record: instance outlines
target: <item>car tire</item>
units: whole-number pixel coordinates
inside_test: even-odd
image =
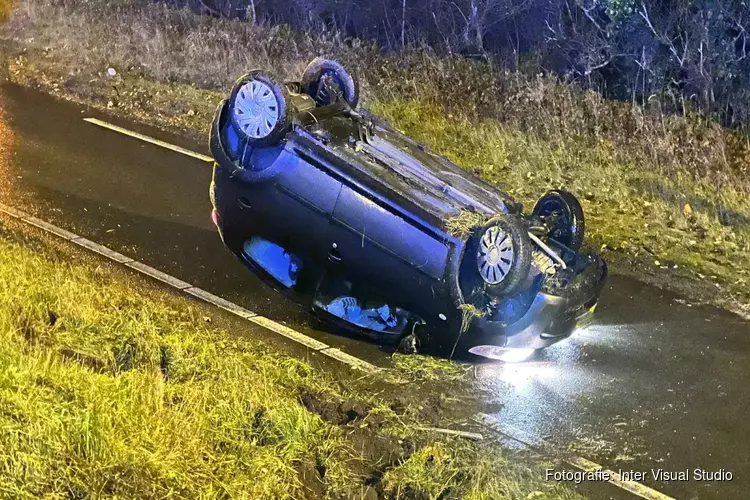
[[[533,216],[547,216],[556,211],[561,213],[561,218],[549,234],[549,236],[577,253],[582,245],[585,232],[585,221],[582,206],[576,197],[570,192],[563,190],[554,190],[545,194],[536,204],[532,212]]]
[[[289,97],[287,89],[273,76],[265,72],[257,70],[248,73],[239,78],[235,84],[230,95],[230,116],[232,124],[238,134],[253,147],[271,146],[276,144],[282,140],[291,127],[291,115],[288,107]]]
[[[474,255],[468,256],[475,261],[471,267],[483,285],[485,294],[492,298],[501,298],[514,294],[526,282],[529,275],[531,263],[531,244],[526,227],[517,216],[506,214],[492,219],[475,233]]]
[[[314,99],[319,106],[325,106],[333,103],[332,96],[326,91],[326,87],[322,85],[328,77],[331,81],[337,87],[343,98],[352,109],[356,108],[360,98],[359,83],[355,75],[339,62],[334,60],[318,57],[309,63],[302,76],[301,85],[303,91]]]

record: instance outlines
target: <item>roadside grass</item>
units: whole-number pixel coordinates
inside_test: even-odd
[[[62,494],[99,494],[139,497],[203,494],[209,497],[296,498],[304,489],[294,465],[317,460],[326,466],[325,482],[334,491],[347,491],[358,482],[348,462],[357,459],[340,429],[326,423],[300,405],[297,396],[300,386],[321,393],[331,393],[333,385],[307,364],[271,350],[258,343],[204,327],[191,311],[178,311],[131,291],[97,270],[51,262],[25,248],[0,239],[0,449],[0,491],[15,498]]]
[[[587,214],[588,244],[602,250],[615,269],[626,273],[656,275],[655,281],[710,300],[750,315],[748,276],[750,256],[750,140],[697,115],[682,117],[664,115],[656,98],[645,107],[603,100],[593,91],[582,92],[549,76],[530,77],[455,57],[439,57],[424,49],[385,54],[366,42],[329,34],[296,33],[283,26],[259,26],[201,16],[142,0],[63,3],[46,0],[20,0],[11,19],[0,30],[0,39],[9,40],[18,48],[8,62],[11,80],[160,126],[180,129],[203,138],[217,105],[238,75],[253,67],[268,68],[288,79],[298,78],[307,62],[321,53],[340,58],[361,75],[364,104],[391,120],[393,124],[520,199],[529,208],[545,190],[563,186],[581,197]],[[116,77],[106,76],[108,66],[117,69]],[[669,274],[676,264],[681,272]]]
[[[466,500],[488,500],[500,498],[513,498],[517,497],[538,500],[549,498],[564,500],[578,498],[578,495],[569,490],[558,489],[551,494],[540,490],[528,493],[518,489],[518,485],[534,479],[527,471],[504,477],[498,477],[494,472],[498,467],[503,468],[509,465],[507,461],[498,461],[498,457],[490,455],[476,455],[468,451],[456,453],[440,443],[421,448],[411,456],[408,461],[386,473],[383,479],[385,483],[390,485],[387,492],[395,498],[403,498],[415,494],[422,498],[441,498],[441,494],[445,489],[446,478],[458,478],[466,476],[466,470],[473,470],[472,482],[462,498]],[[471,446],[463,442],[458,444],[459,448]],[[423,481],[419,478],[430,478]]]
[[[440,409],[381,385],[368,391],[369,383],[341,380],[256,339],[235,335],[206,320],[205,312],[185,299],[146,288],[111,265],[102,267],[67,252],[63,243],[49,243],[0,224],[0,496],[15,498],[109,497],[246,498],[376,498],[418,499],[425,498],[581,498],[560,485],[545,482],[539,460],[521,460],[489,441],[475,442],[418,431],[421,426],[434,424],[424,411],[441,420]],[[400,395],[394,401],[382,395]]]
[[[416,354],[405,354],[395,353],[392,357],[395,366],[403,377],[405,377],[410,382],[430,382],[434,381],[453,382],[465,381],[472,366],[443,358]]]

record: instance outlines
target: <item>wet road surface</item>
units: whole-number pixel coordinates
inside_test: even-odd
[[[750,438],[750,323],[715,308],[689,306],[674,295],[613,275],[605,288],[594,325],[537,356],[533,361],[516,365],[481,363],[476,366],[477,395],[496,410],[490,417],[501,424],[597,462],[613,470],[633,470],[649,473],[642,482],[676,498],[743,498],[750,487],[750,459],[745,451]],[[385,365],[390,348],[329,333],[301,309],[268,290],[224,249],[209,218],[208,189],[211,165],[86,123],[81,118],[94,116],[205,154],[207,147],[146,127],[123,122],[13,85],[0,88],[0,200],[144,262],[373,363]],[[713,472],[723,469],[732,473],[732,481],[698,481],[691,479],[695,468]],[[650,469],[672,472],[690,470],[691,481],[655,481]]]

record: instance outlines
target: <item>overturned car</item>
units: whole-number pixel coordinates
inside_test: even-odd
[[[327,323],[383,341],[395,341],[407,348],[422,345],[464,350],[495,359],[550,346],[590,320],[608,271],[600,257],[580,251],[584,235],[584,214],[575,196],[563,190],[550,191],[540,199],[529,215],[524,215],[521,204],[358,107],[359,89],[356,77],[337,61],[319,58],[310,63],[299,82],[281,82],[265,71],[253,71],[241,77],[218,109],[210,133],[210,147],[215,163],[210,192],[213,208],[212,217],[227,248],[274,289],[307,306]]]

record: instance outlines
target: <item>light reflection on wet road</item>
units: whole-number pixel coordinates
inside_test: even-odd
[[[735,473],[730,483],[645,483],[678,498],[741,498],[750,484],[750,459],[744,451],[750,438],[750,325],[739,318],[714,308],[690,307],[675,300],[675,296],[614,275],[605,288],[594,325],[522,364],[479,363],[476,368],[477,396],[498,409],[492,417],[565,450],[569,448],[610,468],[683,470],[701,467],[709,470],[728,469]],[[0,92],[0,200],[140,260],[369,361],[383,364],[389,349],[325,332],[303,310],[282,300],[261,285],[224,250],[209,219],[208,186],[211,172],[205,163],[84,123],[81,108],[14,87],[4,87]],[[202,153],[207,148],[154,130],[107,119]]]

